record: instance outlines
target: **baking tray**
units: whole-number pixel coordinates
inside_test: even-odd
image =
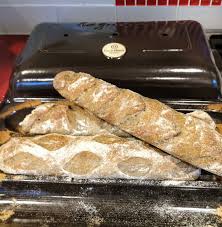
[[[0,208],[7,210],[11,215],[6,222],[5,226],[108,226],[196,226],[222,226],[221,209],[221,202],[222,196],[221,183],[217,182],[199,181],[190,182],[186,181],[170,181],[124,180],[120,179],[116,180],[98,179],[90,180],[65,178],[47,177],[6,176],[5,180],[1,182],[0,191],[1,195]]]
[[[202,226],[222,226],[222,179],[204,171],[202,171],[200,178],[196,181],[164,181],[146,180],[102,179],[77,179],[66,177],[38,177],[19,175],[0,174],[0,212],[0,220],[5,218],[4,224],[0,224],[0,226],[98,226]],[[27,108],[13,113],[7,119],[1,127],[15,127],[32,108]],[[222,119],[222,112],[208,111],[217,123],[221,123]],[[175,106],[184,112],[191,112],[187,105],[175,103],[171,103],[171,106]],[[198,103],[197,109],[207,110],[207,105]],[[13,105],[5,105],[5,110]]]

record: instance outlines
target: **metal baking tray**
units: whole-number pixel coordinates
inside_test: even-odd
[[[182,181],[152,181],[98,179],[78,180],[67,178],[43,177],[13,176],[7,176],[5,180],[1,182],[1,192],[0,209],[4,209],[12,213],[6,222],[10,226],[109,226],[193,226],[197,227],[210,226],[222,226],[221,211],[221,202],[222,196],[221,183],[217,182],[199,181],[190,182]]]
[[[75,179],[67,177],[53,177],[14,175],[0,174],[0,217],[7,218],[1,226],[87,226],[196,226],[222,226],[222,179],[204,171],[202,171],[200,178],[195,181],[170,181],[111,179]],[[32,108],[28,108],[22,110],[16,111],[3,122],[1,127],[16,128],[16,126]],[[218,124],[222,122],[222,113],[210,111],[208,112]],[[206,105],[199,105],[198,108],[206,110]],[[192,110],[187,109],[182,112],[188,112]],[[6,105],[4,110],[11,105]]]

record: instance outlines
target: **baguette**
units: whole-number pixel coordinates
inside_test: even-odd
[[[19,125],[18,130],[20,133],[28,135],[56,133],[79,136],[87,135],[93,135],[103,133],[109,133],[117,135],[123,137],[129,136],[128,134],[116,127],[109,124],[93,115],[93,114],[82,108],[64,101],[63,102],[59,101],[54,103],[45,103],[38,106],[29,114],[25,118]]]
[[[16,137],[12,138],[6,143],[0,147],[0,169],[6,173],[13,174],[38,175],[45,175],[68,176],[78,178],[116,178],[139,179],[150,179],[161,180],[165,179],[172,180],[194,180],[201,174],[199,170],[171,156],[149,146],[138,140],[131,138],[121,138],[111,134],[90,136],[73,136],[57,134],[50,134],[32,137]]]
[[[41,101],[39,100],[32,100],[28,101],[25,102],[21,103],[20,103],[14,106],[9,107],[7,110],[0,113],[0,120],[4,120],[5,119],[9,116],[15,112],[23,109],[35,107],[41,104]]]
[[[156,100],[147,98],[132,91],[125,89],[121,89],[111,84],[96,78],[86,73],[77,73],[70,71],[65,71],[56,75],[53,82],[54,88],[65,98],[87,109],[100,118],[116,126],[130,134],[178,158],[199,168],[204,169],[217,175],[222,176],[222,136],[216,131],[215,126],[209,123],[210,117],[204,117],[197,114],[184,114],[179,112]],[[206,113],[201,115],[207,115]]]
[[[5,130],[1,131],[0,132],[0,145],[1,145],[5,143],[11,138],[10,133],[9,131]]]

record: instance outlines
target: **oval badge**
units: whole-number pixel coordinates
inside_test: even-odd
[[[103,54],[108,58],[119,58],[123,56],[126,52],[126,48],[123,44],[117,43],[109,43],[105,45],[104,45],[102,49]]]

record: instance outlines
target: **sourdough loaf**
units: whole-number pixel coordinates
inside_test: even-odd
[[[62,96],[87,109],[92,112],[97,116],[111,124],[116,126],[130,134],[143,140],[176,157],[197,167],[201,168],[218,175],[222,176],[222,136],[216,131],[215,126],[209,122],[209,115],[206,119],[206,114],[183,114],[156,100],[152,99],[146,98],[136,93],[126,89],[121,89],[111,84],[96,78],[86,73],[77,73],[70,71],[65,71],[56,75],[53,83],[54,87]]]
[[[10,107],[6,110],[0,113],[0,120],[4,120],[5,119],[12,114],[17,111],[24,109],[35,107],[41,104],[41,101],[39,100],[31,100],[29,101],[28,101],[21,103],[18,104]]]
[[[5,143],[11,138],[10,133],[10,132],[6,130],[2,130],[1,132],[0,130],[0,145],[4,144]]]
[[[38,106],[29,114],[25,118],[19,125],[18,130],[20,133],[31,135],[40,134],[57,133],[71,135],[95,135],[101,133],[111,133],[120,136],[129,136],[128,134],[116,127],[107,123],[104,121],[98,118],[91,113],[78,106],[65,101],[60,101],[53,103],[45,103]]]
[[[73,136],[57,134],[50,134],[32,137],[16,137],[12,138],[6,143],[0,147],[0,169],[6,173],[13,174],[38,175],[48,175],[67,176],[79,178],[112,178],[147,179],[164,180],[162,179],[181,180],[195,180],[199,175],[200,171],[193,167],[171,156],[149,146],[138,140],[131,138],[121,138],[111,134],[90,136]]]

